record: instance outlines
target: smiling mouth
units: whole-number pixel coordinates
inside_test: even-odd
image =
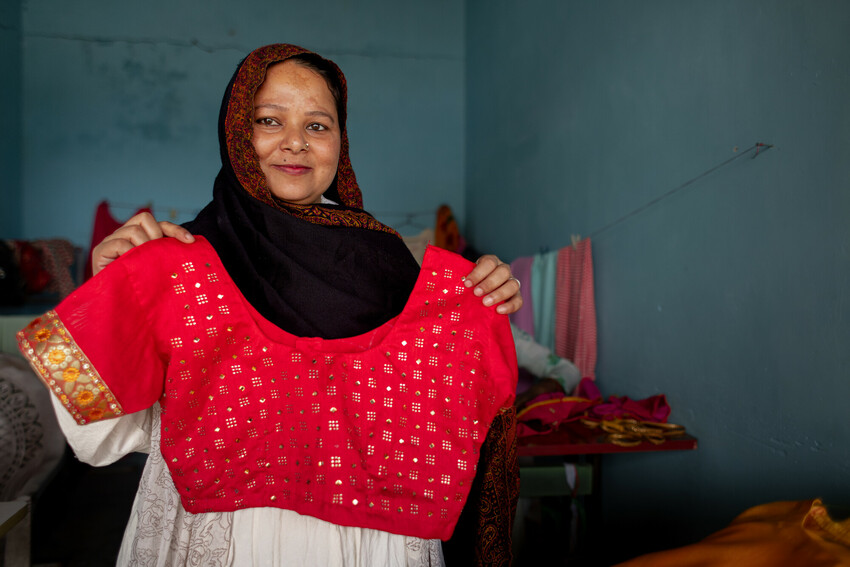
[[[275,165],[271,166],[276,170],[290,175],[302,175],[311,171],[312,169],[311,167],[300,165],[290,165],[282,164],[280,165]]]

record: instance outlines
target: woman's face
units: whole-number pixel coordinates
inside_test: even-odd
[[[293,204],[312,204],[320,201],[322,195],[328,188],[336,175],[341,143],[341,132],[334,99],[324,79],[317,73],[293,61],[285,61],[269,67],[265,80],[255,94],[254,105],[253,145],[259,157],[259,162],[272,193],[280,199]]]

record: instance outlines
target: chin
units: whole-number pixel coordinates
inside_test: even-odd
[[[315,204],[321,202],[321,194],[314,196],[299,194],[294,194],[291,192],[281,193],[272,191],[272,194],[278,199],[287,203],[293,204],[304,205]]]

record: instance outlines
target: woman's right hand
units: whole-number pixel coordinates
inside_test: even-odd
[[[107,265],[134,247],[151,240],[159,239],[164,236],[177,238],[182,241],[188,243],[194,242],[194,238],[190,232],[181,226],[165,221],[157,222],[152,214],[145,212],[136,215],[129,219],[124,225],[108,236],[92,250],[92,270],[94,276]]]

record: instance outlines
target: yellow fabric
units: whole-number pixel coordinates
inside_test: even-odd
[[[776,502],[751,508],[739,516],[727,527],[692,545],[642,556],[621,564],[620,567],[692,567],[733,566],[761,567],[794,566],[819,567],[850,566],[850,519],[838,522],[831,519],[827,511],[820,500]]]

